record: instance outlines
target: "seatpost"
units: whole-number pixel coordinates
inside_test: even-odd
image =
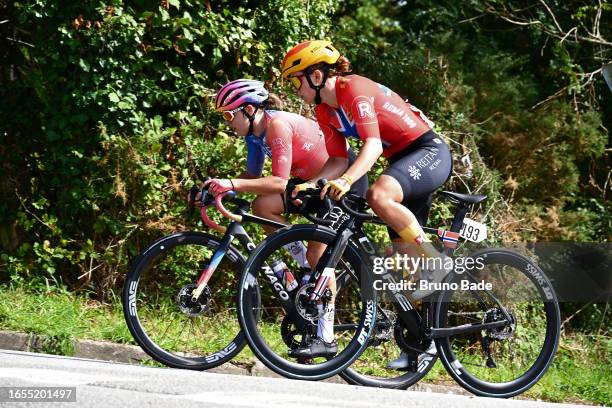
[[[458,201],[456,205],[454,216],[450,230],[453,232],[459,233],[463,224],[464,219],[466,215],[470,210],[470,206]]]

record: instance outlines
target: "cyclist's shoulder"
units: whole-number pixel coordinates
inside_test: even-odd
[[[291,126],[302,123],[307,123],[312,121],[306,117],[296,113],[284,111],[271,111],[270,113],[271,119],[269,124],[275,123],[276,126],[279,126],[279,124],[283,124]]]
[[[351,109],[355,101],[364,97],[369,98],[378,96],[384,91],[378,83],[368,78],[357,75],[348,75],[350,76],[339,77],[336,86],[336,93],[338,104],[346,110]]]
[[[293,135],[293,128],[291,124],[285,119],[278,117],[272,118],[268,124],[265,138],[268,146],[274,147],[285,146],[290,145]]]
[[[338,77],[336,85],[336,90],[337,94],[357,94],[363,91],[367,91],[378,86],[376,82],[366,77],[358,75],[352,74],[354,75],[349,75]]]
[[[299,115],[294,113],[282,111],[276,111],[271,117],[267,127],[268,133],[272,130],[273,131],[277,131],[291,127],[291,125],[300,121],[302,117]]]

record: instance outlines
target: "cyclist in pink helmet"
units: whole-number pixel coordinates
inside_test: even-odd
[[[295,185],[303,183],[318,175],[328,159],[324,136],[316,122],[296,114],[272,109],[280,104],[280,100],[266,90],[262,82],[248,79],[238,79],[225,84],[218,92],[215,99],[215,107],[224,117],[236,134],[245,138],[248,152],[246,170],[239,178],[209,180],[206,184],[213,196],[231,190],[238,192],[248,192],[258,194],[252,208],[254,213],[259,216],[281,222],[285,221],[284,214],[296,213],[299,209],[287,196],[285,192],[289,184]],[[349,158],[331,169],[326,175],[331,179],[339,176],[347,169]],[[312,264],[320,257],[323,247],[310,245],[306,258]],[[272,159],[272,174],[261,178],[266,156]],[[367,189],[367,179],[364,177],[354,191],[364,194]],[[323,212],[321,203],[314,202],[309,211]],[[268,234],[272,231],[273,227],[263,226]]]

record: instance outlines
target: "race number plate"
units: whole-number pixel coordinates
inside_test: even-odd
[[[469,241],[476,242],[481,242],[487,238],[487,225],[483,224],[466,217],[464,219],[462,227],[460,231],[460,236],[465,239]]]

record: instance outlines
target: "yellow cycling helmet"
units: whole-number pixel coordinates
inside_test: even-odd
[[[287,78],[292,74],[303,70],[315,64],[323,62],[331,65],[337,62],[340,57],[338,50],[333,46],[331,41],[321,40],[303,42],[293,47],[286,55],[283,60],[281,70],[283,78]]]
[[[281,70],[283,79],[290,78],[293,82],[297,89],[300,87],[301,82],[296,78],[291,79],[292,74],[297,72],[304,71],[308,68],[319,63],[325,63],[329,65],[335,64],[340,57],[339,51],[333,46],[331,41],[321,40],[303,42],[293,47],[286,55],[282,63]],[[321,84],[317,86],[313,84],[309,75],[306,75],[307,82],[311,88],[315,90],[315,104],[320,104],[321,100],[320,91],[325,85],[328,75],[328,70],[327,66],[323,68],[323,80]]]

